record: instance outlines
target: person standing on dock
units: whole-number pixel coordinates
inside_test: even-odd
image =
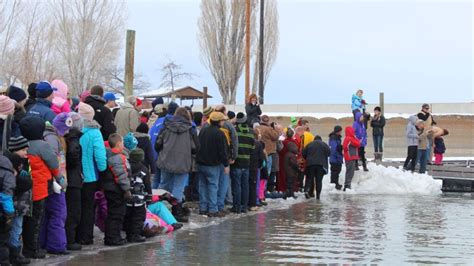
[[[418,119],[422,120],[424,124],[424,129],[426,130],[430,130],[433,126],[437,124],[434,119],[431,113],[430,106],[430,105],[426,103],[422,105],[422,109],[421,110],[417,115]],[[431,164],[432,159],[433,155],[432,149],[433,145],[433,137],[429,137],[428,140],[426,150],[427,148],[426,158],[427,164]]]
[[[383,145],[384,129],[386,121],[385,118],[381,112],[381,108],[378,106],[374,108],[374,116],[371,121],[372,133],[373,137],[374,149],[374,153],[375,161],[377,162],[381,162],[383,158]]]
[[[406,131],[407,145],[408,145],[407,156],[404,164],[403,169],[409,171],[414,172],[417,163],[418,141],[419,137],[417,125],[421,124],[424,122],[422,120],[418,120],[418,118],[414,115],[412,115],[408,120]]]

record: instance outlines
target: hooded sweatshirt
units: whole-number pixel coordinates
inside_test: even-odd
[[[351,127],[346,127],[345,130],[345,137],[343,142],[344,160],[347,162],[353,160],[358,160],[359,158],[358,149],[360,146],[360,142],[358,138],[355,135],[354,129]]]
[[[93,121],[84,120],[84,127],[82,131],[83,134],[80,138],[80,143],[82,150],[82,163],[84,179],[84,183],[96,182],[98,179],[98,172],[102,172],[106,170],[107,166],[106,152],[105,147],[100,130],[100,126],[95,120]]]
[[[330,159],[330,163],[342,164],[343,162],[343,156],[342,141],[342,137],[334,132],[332,132],[329,136],[329,144],[331,151]]]
[[[52,106],[51,108],[55,114],[60,114],[58,113],[64,112],[69,113],[71,110],[70,105],[68,99],[68,88],[66,84],[61,80],[55,80],[53,81],[52,81],[51,85],[57,89],[53,94],[54,94],[54,98],[52,102]]]
[[[298,174],[299,168],[297,160],[298,148],[298,146],[293,142],[289,142],[287,146],[288,150],[283,159],[284,159],[284,164],[283,164],[285,172],[287,178],[290,177],[296,177]]]
[[[361,112],[357,112],[355,115],[355,120],[353,124],[353,128],[355,132],[355,136],[360,140],[360,147],[365,147],[367,144],[367,132],[364,124],[365,123],[360,121],[362,114]]]
[[[408,146],[418,146],[418,142],[419,138],[418,131],[416,127],[416,123],[418,119],[417,116],[413,115],[409,117],[408,122],[406,129],[406,133],[407,143]]]
[[[123,104],[121,109],[117,112],[115,119],[115,124],[117,128],[117,133],[123,136],[130,132],[136,132],[136,129],[140,123],[140,120],[138,111],[130,103],[127,103]]]

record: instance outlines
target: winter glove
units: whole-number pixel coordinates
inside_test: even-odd
[[[366,101],[364,100],[361,101],[362,105],[366,105]]]
[[[123,195],[124,195],[124,199],[127,200],[128,200],[132,199],[132,195],[130,191],[126,191]]]
[[[152,195],[146,195],[145,198],[146,204],[147,206],[153,203],[152,199]]]

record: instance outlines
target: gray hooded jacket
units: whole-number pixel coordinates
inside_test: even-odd
[[[419,137],[417,128],[416,127],[416,123],[418,119],[417,116],[413,115],[409,117],[407,126],[406,130],[407,144],[409,146],[418,146]]]

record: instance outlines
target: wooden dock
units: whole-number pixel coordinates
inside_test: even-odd
[[[443,166],[433,165],[427,165],[427,173],[432,176],[436,179],[441,179],[443,182],[442,188],[443,192],[474,192],[474,161],[468,160],[461,161],[450,161],[444,162]],[[399,168],[403,166],[403,162],[399,161],[388,161],[381,164],[387,167],[391,166],[394,167]]]

